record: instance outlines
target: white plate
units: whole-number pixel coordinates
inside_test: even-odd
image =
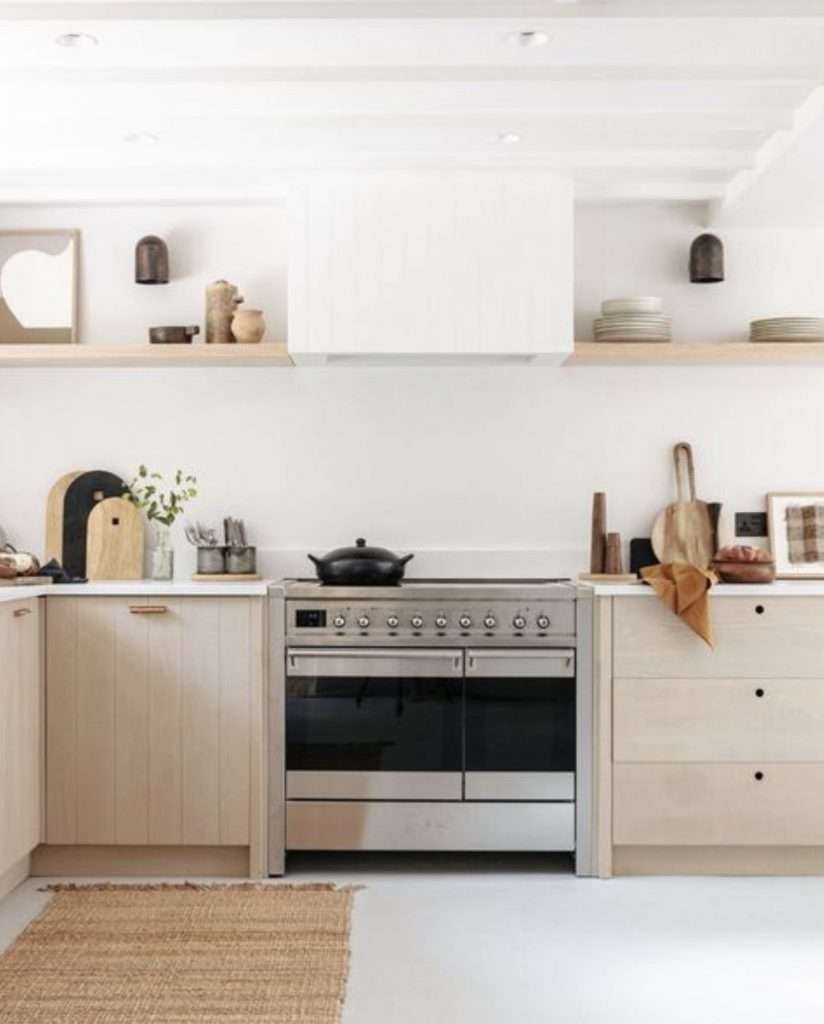
[[[645,296],[641,297],[623,297],[602,301],[602,313],[606,315],[626,313],[660,313],[662,308],[662,300],[658,297]]]

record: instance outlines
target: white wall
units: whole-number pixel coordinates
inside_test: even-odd
[[[126,474],[142,460],[162,469],[183,468],[197,472],[203,488],[194,513],[208,522],[227,514],[245,516],[257,543],[264,549],[324,550],[362,535],[397,549],[418,551],[417,572],[459,571],[572,572],[584,565],[591,491],[605,488],[609,496],[610,526],[628,537],[647,534],[653,514],[671,498],[670,447],[680,438],[693,441],[701,495],[737,510],[758,509],[768,489],[824,488],[824,369],[542,369],[476,368],[252,370],[2,371],[0,378],[0,521],[18,547],[41,548],[46,492],[60,473],[77,468],[108,468]],[[133,341],[150,322],[198,322],[203,284],[223,274],[240,284],[250,301],[263,306],[271,323],[283,323],[283,252],[277,241],[281,222],[276,210],[239,207],[218,210],[5,210],[0,226],[81,226],[84,245],[84,341]],[[717,286],[683,285],[686,245],[701,226],[691,222],[688,209],[594,208],[579,210],[577,265],[579,336],[601,297],[622,293],[661,293],[677,320],[683,340],[744,337],[750,312],[775,312],[797,302],[800,312],[824,309],[824,285],[814,280],[824,248],[821,234],[731,234],[727,239],[729,283]],[[131,285],[130,247],[140,233],[178,230],[181,246],[172,245],[173,272],[183,251],[186,279],[157,289]],[[481,563],[468,558],[446,564],[424,549],[510,549]],[[179,573],[191,571],[191,552],[180,543]],[[286,563],[263,563],[272,572]]]

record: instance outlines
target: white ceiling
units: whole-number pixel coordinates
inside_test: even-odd
[[[767,164],[805,127],[824,80],[824,0],[372,0],[323,0],[142,3],[124,0],[90,3],[0,0],[0,202],[114,199],[255,199],[279,193],[293,169],[351,166],[539,166],[573,175],[579,200],[652,198],[726,203],[757,183]],[[65,49],[54,40],[68,32],[89,33],[100,42],[95,48]],[[512,41],[521,30],[546,33],[545,46],[523,48]],[[126,142],[133,135],[157,137],[155,142]]]

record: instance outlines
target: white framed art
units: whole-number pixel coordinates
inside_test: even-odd
[[[824,492],[772,492],[767,494],[769,542],[776,568],[776,577],[786,579],[824,579]]]

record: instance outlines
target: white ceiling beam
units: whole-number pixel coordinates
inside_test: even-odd
[[[510,65],[372,66],[310,67],[204,65],[188,67],[61,67],[37,65],[0,68],[0,84],[68,85],[153,84],[236,84],[353,83],[381,84],[441,82],[448,83],[560,83],[571,86],[590,83],[637,83],[645,88],[657,89],[662,85],[696,85],[715,88],[726,83],[734,87],[793,88],[813,87],[824,80],[824,64],[767,65],[759,67],[731,62],[720,66],[685,64],[650,65],[616,64],[516,66]]]
[[[217,82],[101,82],[94,83],[6,82],[3,91],[3,124],[28,123],[43,116],[84,120],[107,115],[144,118],[172,115],[178,117],[279,117],[368,116],[379,118],[419,116],[490,116],[555,118],[563,120],[583,115],[617,119],[659,119],[667,116],[704,117],[709,126],[728,125],[748,130],[764,130],[792,123],[792,113],[810,91],[806,85],[693,82],[687,86],[664,81],[650,88],[641,83],[552,82],[546,83],[497,82],[449,83],[432,82],[376,83],[348,82]]]
[[[48,0],[12,0],[0,3],[0,20],[59,20],[67,18],[105,20],[163,20],[178,19],[201,20],[233,19],[428,18],[454,19],[481,18],[625,19],[640,18],[664,21],[676,19],[767,18],[777,21],[824,19],[824,0],[609,0],[430,0],[263,0],[259,2],[198,0],[146,3],[133,0],[100,0],[96,2],[55,2]]]
[[[736,206],[742,203],[761,178],[768,173],[783,156],[792,150],[817,122],[824,116],[824,87],[818,87],[795,112],[792,125],[786,129],[774,133],[757,151],[751,167],[741,170],[728,185],[723,194],[714,204],[711,210],[712,218],[720,220],[735,210]]]

